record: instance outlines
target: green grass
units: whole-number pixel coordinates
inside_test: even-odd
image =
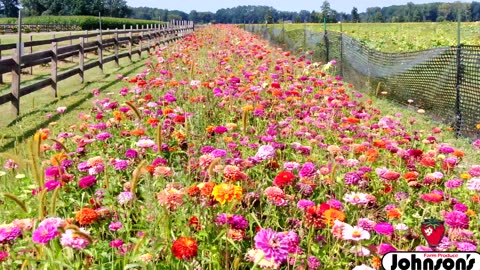
[[[361,23],[357,24],[353,23],[331,24],[327,24],[327,31],[341,32],[361,41],[369,47],[380,51],[389,52],[404,52],[409,51],[422,50],[434,47],[453,46],[457,45],[457,23],[453,22],[444,22],[440,23]],[[480,22],[467,22],[461,24],[461,43],[469,45],[480,45]],[[309,31],[314,32],[323,32],[324,28],[323,24],[285,24],[285,29],[287,32],[298,31],[298,35],[302,35],[305,28]],[[272,27],[283,28],[282,24],[277,24]]]
[[[114,91],[118,92],[126,83],[117,79],[115,75],[120,74],[126,76],[130,76],[139,72],[144,69],[144,60],[138,60],[136,55],[131,65],[127,57],[120,60],[120,67],[116,69],[114,61],[104,65],[104,70],[103,74],[96,68],[89,70],[85,72],[85,81],[82,85],[79,80],[79,76],[75,76],[63,81],[59,82],[58,89],[58,97],[54,98],[52,90],[48,87],[26,96],[22,97],[20,106],[21,114],[17,119],[11,110],[11,104],[8,103],[0,106],[0,109],[3,113],[0,123],[0,152],[19,146],[25,139],[33,135],[38,129],[47,127],[53,123],[61,128],[65,128],[72,124],[78,124],[78,113],[87,110],[91,107],[91,101],[97,98],[92,95],[91,90],[96,88],[105,93]],[[67,111],[61,115],[56,114],[56,108],[62,106],[67,106]],[[54,115],[50,118],[45,117],[50,113]]]

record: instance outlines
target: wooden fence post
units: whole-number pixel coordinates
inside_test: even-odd
[[[18,116],[20,113],[20,94],[21,72],[21,60],[23,43],[21,41],[17,43],[17,44],[14,56],[13,57],[14,62],[15,60],[15,65],[12,70],[12,76],[11,93],[13,96],[12,104],[13,106],[13,112]]]
[[[30,75],[33,75],[33,67],[34,66],[30,67]],[[33,46],[30,46],[30,50],[29,51],[31,55],[33,52]],[[33,39],[31,34],[30,33],[29,40],[31,43]]]
[[[57,42],[54,41],[52,44],[52,48],[51,53],[52,51],[51,62],[51,85],[53,89],[54,93],[54,97],[57,98],[57,73],[57,67],[58,63],[57,50],[58,47]]]
[[[131,63],[132,61],[132,52],[133,42],[132,27],[131,29],[128,35],[129,35],[129,43],[128,48],[129,52],[128,56]]]
[[[72,36],[72,32],[69,32],[70,41],[69,44],[71,47],[73,45],[73,41],[71,37]],[[71,60],[72,64],[74,62],[74,58],[72,54]]]
[[[102,39],[102,35],[100,32],[97,37],[98,45],[98,57],[99,67],[103,74],[103,48]]]
[[[80,82],[83,83],[84,81],[84,44],[85,42],[84,37],[80,37],[79,46],[80,44],[79,53],[79,67],[80,73],[79,71],[80,78]]]
[[[139,48],[138,52],[139,58],[143,57],[141,56],[143,48],[142,47],[143,35],[143,31],[142,31],[139,36]],[[142,27],[143,29],[143,26]]]
[[[117,68],[119,65],[119,47],[118,34],[118,30],[117,28],[114,34],[114,49],[115,57],[115,61]]]
[[[3,74],[0,74],[0,84],[3,84]],[[2,51],[0,48],[0,61],[2,58]],[[0,41],[0,46],[1,44],[1,39]]]
[[[150,54],[151,46],[150,41],[151,43],[151,28],[149,29],[147,29],[147,47],[148,51],[147,55]]]

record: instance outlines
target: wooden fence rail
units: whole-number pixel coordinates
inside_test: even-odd
[[[78,74],[83,84],[85,77],[85,71],[97,67],[103,71],[103,64],[114,61],[118,67],[120,58],[128,57],[131,62],[133,54],[137,54],[141,57],[143,51],[149,51],[157,46],[175,41],[185,35],[194,31],[194,23],[189,21],[173,21],[165,26],[155,25],[145,28],[129,29],[110,31],[81,35],[73,35],[45,40],[23,42],[19,44],[0,44],[0,83],[2,83],[2,76],[6,73],[12,73],[11,92],[0,96],[0,105],[11,102],[14,114],[19,115],[20,111],[20,98],[48,86],[52,87],[54,97],[57,97],[57,83]],[[21,69],[36,66],[50,63],[51,68],[51,77],[26,86],[21,87]],[[78,55],[78,65],[79,66],[58,74],[58,61]],[[31,49],[29,54],[24,54],[26,47],[44,46],[51,44],[51,49],[35,52]],[[97,52],[98,60],[85,64],[85,55],[89,52]],[[1,51],[14,49],[15,53],[9,58],[1,57]],[[103,52],[108,47],[113,47],[114,54],[103,58]],[[78,40],[77,44],[59,47],[59,42],[68,41]],[[126,52],[120,53],[120,45],[125,45],[129,48]],[[94,37],[96,37],[95,41],[88,41]],[[119,34],[124,34],[124,37],[119,37]],[[110,38],[103,38],[107,36],[114,36]],[[143,46],[144,41],[147,46]],[[138,44],[138,48],[133,48]]]

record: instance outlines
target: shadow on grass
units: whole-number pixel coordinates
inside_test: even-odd
[[[61,116],[60,114],[56,114],[44,121],[40,122],[36,125],[26,130],[21,134],[16,134],[16,140],[11,141],[7,143],[0,147],[0,152],[4,152],[12,148],[17,144],[23,142],[27,138],[32,136],[41,128],[47,125],[51,122],[59,120]],[[68,113],[74,110],[85,102],[89,99],[93,97],[93,93],[89,92],[76,102],[69,104],[65,113]],[[72,96],[84,90],[89,85],[95,82],[86,82],[83,87],[78,90],[71,92],[71,93],[53,101],[46,104],[51,105],[61,100]],[[7,125],[10,127],[20,121],[24,118],[30,115],[35,114],[42,110],[37,110],[27,113],[17,118]],[[116,79],[115,80],[98,88],[100,90],[104,90],[118,83],[123,81]],[[127,75],[132,73],[139,68],[135,66],[123,74]],[[136,64],[142,61],[136,61],[131,64]],[[104,78],[111,76],[106,74]],[[122,70],[127,67],[125,67],[118,70]]]

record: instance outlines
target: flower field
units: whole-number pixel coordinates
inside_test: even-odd
[[[120,76],[129,86],[108,94],[92,89],[97,98],[89,110],[79,113],[77,122],[61,129],[56,126],[39,130],[29,143],[28,158],[4,152],[3,189],[11,192],[2,194],[0,232],[0,262],[4,269],[380,269],[381,256],[395,250],[477,251],[479,237],[480,165],[465,163],[465,152],[442,141],[443,134],[451,131],[437,127],[426,130],[413,118],[407,119],[400,113],[379,110],[371,100],[339,77],[333,75],[335,61],[322,65],[312,62],[310,54],[296,56],[277,48],[234,26],[208,26],[152,54],[143,72],[131,78]],[[433,218],[444,221],[445,235],[436,247],[431,248],[422,235],[422,221],[434,222]],[[67,109],[60,106],[56,113],[61,114]],[[480,139],[473,144],[479,151]]]

